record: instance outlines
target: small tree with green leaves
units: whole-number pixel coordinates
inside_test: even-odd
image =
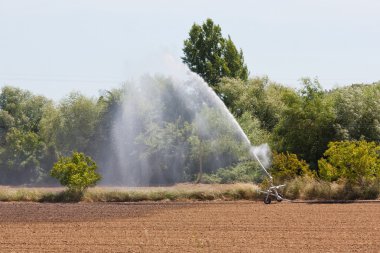
[[[273,153],[273,161],[271,171],[272,175],[277,179],[282,181],[285,180],[289,180],[295,178],[299,176],[308,176],[313,177],[314,173],[310,169],[307,163],[303,160],[298,158],[296,154],[285,152],[287,153]]]
[[[380,193],[380,146],[374,142],[363,141],[352,141],[330,142],[328,150],[324,154],[324,158],[319,160],[319,174],[322,179],[329,181],[337,181],[344,184],[343,192],[342,193],[344,198],[349,199],[377,199]]]
[[[329,181],[334,181],[343,178],[354,184],[362,185],[366,182],[376,180],[380,180],[380,146],[373,142],[368,142],[363,140],[361,141],[352,141],[330,142],[328,146],[328,150],[323,154],[325,158],[319,159],[319,173],[322,178]]]
[[[68,187],[69,192],[75,193],[82,194],[88,187],[95,186],[97,182],[101,179],[101,176],[96,172],[97,166],[95,162],[88,156],[87,157],[84,153],[74,152],[71,157],[62,157],[55,163],[51,172],[51,176],[59,180],[62,185]]]

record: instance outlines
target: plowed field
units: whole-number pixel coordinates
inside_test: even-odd
[[[135,204],[113,203],[48,204],[28,203],[0,203],[0,252],[380,252],[380,203],[326,204],[286,203],[267,205],[258,202],[213,202],[211,203],[151,203]]]

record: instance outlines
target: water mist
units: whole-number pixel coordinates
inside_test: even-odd
[[[208,140],[208,146],[211,151],[219,148],[218,139],[230,136],[254,158],[258,160],[263,169],[270,167],[270,150],[267,144],[257,147],[252,147],[248,138],[234,117],[217,95],[202,78],[191,72],[184,64],[176,64],[175,73],[170,78],[157,76],[153,77],[146,75],[137,82],[130,82],[125,85],[125,95],[121,106],[113,123],[112,136],[112,149],[115,154],[107,163],[107,172],[104,176],[104,183],[134,186],[174,183],[184,181],[184,175],[189,166],[189,158],[194,152],[190,152],[192,143],[182,137],[187,134],[188,125],[191,124],[193,133],[196,128],[196,136],[200,136],[200,140]],[[219,155],[214,154],[206,161],[210,167],[218,168],[231,165],[234,159],[225,154]]]

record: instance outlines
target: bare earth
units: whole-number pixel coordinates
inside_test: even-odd
[[[380,203],[328,204],[282,203],[267,206],[259,202],[212,202],[210,203],[147,203],[139,204],[105,203],[53,204],[23,203],[0,203],[0,252],[230,252],[380,252]]]

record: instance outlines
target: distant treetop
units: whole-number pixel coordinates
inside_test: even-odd
[[[245,63],[242,50],[238,50],[232,41],[230,37],[226,38],[222,37],[221,29],[219,25],[215,25],[211,19],[207,19],[201,26],[195,23],[193,25],[189,33],[189,38],[184,41],[184,46],[183,50],[184,54],[183,61],[192,71],[200,75],[214,89],[222,77],[228,77],[247,80],[249,72]]]

